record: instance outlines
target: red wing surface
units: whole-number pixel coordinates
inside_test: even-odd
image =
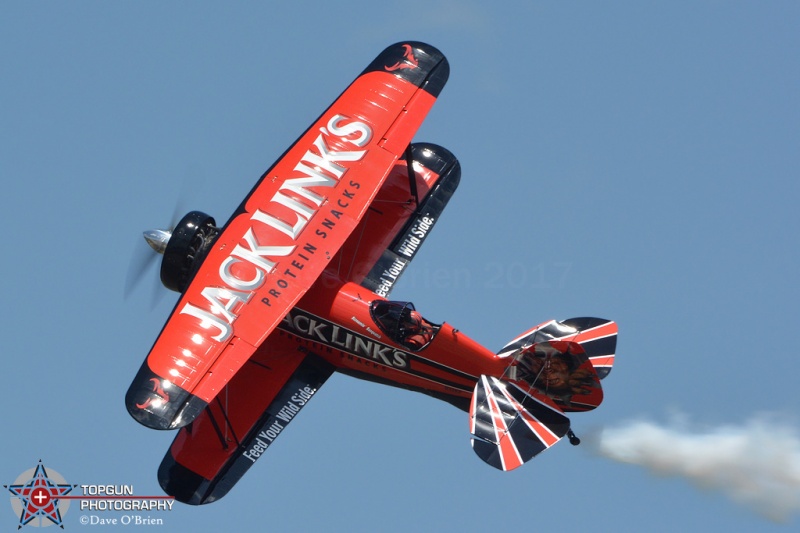
[[[286,428],[332,373],[334,367],[315,355],[298,353],[298,344],[285,333],[271,335],[227,385],[190,425],[180,430],[160,466],[158,476],[163,489],[180,501],[196,505],[213,502],[223,497]]]
[[[460,180],[460,166],[456,158],[447,150],[434,144],[416,143],[411,146],[415,186],[410,182],[407,158],[397,163],[365,215],[329,268],[334,275],[343,280],[361,284],[383,297],[387,297],[397,281],[434,227]]]
[[[570,420],[545,396],[527,393],[512,383],[484,375],[476,383],[470,407],[470,431],[472,435],[472,446],[476,454],[489,465],[505,471],[515,469],[556,443],[566,434],[570,427]]]
[[[437,49],[421,43],[406,43],[387,48],[316,121],[262,178],[225,227],[172,313],[128,391],[125,402],[130,413],[138,422],[158,430],[186,426],[214,399],[328,265],[356,227],[436,99],[450,71],[446,60]]]

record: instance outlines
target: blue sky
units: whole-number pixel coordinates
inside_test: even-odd
[[[427,41],[446,53],[452,69],[448,84],[416,138],[448,147],[462,162],[460,190],[392,296],[413,301],[429,319],[449,322],[494,350],[527,328],[548,319],[592,315],[615,319],[620,327],[617,365],[604,384],[607,399],[597,411],[572,417],[578,435],[645,421],[698,433],[760,421],[797,444],[796,333],[800,320],[798,180],[800,131],[799,6],[794,2],[499,2],[413,1],[403,2],[280,3],[232,2],[4,2],[0,8],[0,199],[6,232],[1,274],[4,395],[0,477],[5,485],[41,460],[73,483],[133,484],[137,494],[161,493],[154,473],[173,436],[141,427],[125,413],[123,395],[175,302],[174,292],[155,298],[156,270],[126,300],[123,293],[129,262],[143,230],[167,225],[174,210],[202,209],[224,222],[259,176],[387,44],[410,39]],[[499,473],[475,457],[469,446],[467,415],[427,397],[335,375],[264,457],[224,500],[198,509],[176,504],[160,531],[237,529],[386,531],[509,528],[618,531],[783,530],[799,525],[796,513],[776,524],[718,491],[700,488],[682,477],[656,474],[562,443],[515,472]],[[76,506],[65,517],[65,530],[82,530]],[[17,527],[10,504],[0,515],[0,522]]]

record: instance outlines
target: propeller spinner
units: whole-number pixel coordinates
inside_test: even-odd
[[[158,253],[163,255],[166,249],[168,242],[172,235],[172,231],[156,229],[158,230],[150,230],[143,232],[144,239],[152,249]]]

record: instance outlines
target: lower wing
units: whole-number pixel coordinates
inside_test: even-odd
[[[460,182],[460,164],[453,154],[441,146],[429,143],[414,143],[407,149],[403,160],[398,160],[364,216],[328,268],[337,278],[358,283],[383,297],[387,297],[432,230]]]
[[[256,353],[194,421],[180,430],[160,466],[158,473],[159,481],[164,491],[185,503],[196,505],[212,502],[222,498],[268,448],[313,396],[332,373],[333,367],[312,353],[298,353],[298,344],[285,333],[277,332],[265,341]]]

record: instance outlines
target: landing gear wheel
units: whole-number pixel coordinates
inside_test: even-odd
[[[571,445],[576,446],[578,446],[581,442],[581,441],[575,434],[572,430],[573,429],[569,429],[567,433],[567,436]]]

